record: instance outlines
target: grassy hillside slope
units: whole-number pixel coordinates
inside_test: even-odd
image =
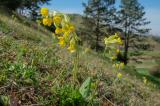
[[[131,39],[130,43],[129,54],[129,58],[130,58],[128,66],[131,67],[132,67],[133,72],[131,71],[129,71],[129,73],[133,73],[141,76],[141,78],[144,77],[148,77],[152,82],[157,84],[159,87],[160,83],[160,77],[158,78],[150,73],[157,74],[156,76],[160,76],[160,56],[160,38],[155,36],[143,36],[135,35],[134,38]],[[75,14],[70,14],[70,16],[72,21],[76,26],[82,40],[83,41],[88,41],[87,46],[92,47],[93,37],[94,39],[94,34],[91,28],[86,28],[85,26],[85,22],[88,21],[84,19],[86,18],[81,15]],[[106,28],[105,27],[103,31],[107,33],[106,30]],[[101,43],[101,45],[104,45],[103,39]],[[103,35],[102,40],[104,37]]]
[[[29,26],[19,22],[11,17],[0,14],[0,96],[0,103],[10,101],[10,104],[31,105],[35,105],[54,106],[61,105],[65,102],[72,101],[79,103],[81,100],[77,90],[72,90],[71,73],[73,65],[72,64],[72,60],[70,55],[65,49],[61,49],[56,45],[54,44],[54,40],[51,35],[51,33],[44,30],[45,34],[37,30],[33,26]],[[131,75],[127,72],[123,71],[123,79],[117,79],[117,73],[109,62],[102,57],[98,54],[90,50],[90,51],[86,53],[83,51],[81,51],[80,56],[80,60],[78,76],[79,84],[76,85],[76,89],[78,89],[84,80],[89,76],[93,77],[93,81],[99,82],[97,88],[95,92],[94,103],[98,102],[103,106],[111,106],[115,105],[124,106],[159,106],[160,104],[159,97],[160,99],[160,91],[156,88],[153,87],[151,83],[144,84],[142,80],[137,78],[135,75]]]

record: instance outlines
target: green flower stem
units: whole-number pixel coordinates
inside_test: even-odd
[[[78,83],[79,85],[78,77],[77,79],[77,75],[79,68],[78,69],[79,63],[79,50],[78,48],[75,54],[74,61],[74,65],[72,73],[73,75],[73,80],[74,84]]]

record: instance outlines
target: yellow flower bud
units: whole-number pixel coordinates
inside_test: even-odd
[[[42,22],[44,24],[42,25],[47,25],[48,23],[48,19],[46,18],[44,18]]]
[[[117,76],[117,78],[121,79],[122,78],[122,74],[120,73],[118,73]]]
[[[75,46],[76,45],[71,44],[70,45],[67,49],[72,53],[76,51]]]
[[[70,25],[69,28],[69,32],[74,32],[75,31],[75,27],[72,25]]]
[[[118,33],[115,33],[115,35],[113,35],[115,39],[118,38],[119,38]]]
[[[117,41],[121,46],[123,44],[121,38],[118,38]]]
[[[65,45],[65,41],[64,37],[58,37],[59,41],[58,43],[60,46],[61,47],[65,47],[66,43]]]
[[[64,32],[63,31],[61,28],[56,28],[55,32],[56,34],[60,34]]]
[[[146,77],[143,77],[143,80],[144,84],[147,84],[147,81]]]
[[[119,54],[120,52],[120,50],[118,49],[116,49],[116,53]]]
[[[124,64],[122,61],[120,64],[121,69],[122,68],[123,69],[125,65]]]
[[[111,59],[114,60],[117,58],[114,56],[112,56]]]
[[[119,68],[119,64],[117,64],[119,63],[115,64],[115,66],[118,70]]]
[[[69,45],[68,50],[72,53],[76,51],[75,45],[75,41],[76,40],[72,39],[70,41],[70,47]]]

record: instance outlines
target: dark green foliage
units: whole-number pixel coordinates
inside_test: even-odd
[[[20,8],[20,6],[23,1],[24,0],[0,0],[0,6],[4,6],[11,10],[16,10],[19,6]]]
[[[37,79],[36,72],[36,68],[31,66],[26,66],[25,64],[21,64],[20,63],[16,64],[10,64],[10,66],[8,70],[9,70],[8,73],[9,76],[7,77],[11,76],[9,77],[12,77],[16,79],[18,83],[25,84],[36,84],[37,82],[36,77]],[[19,80],[20,79],[22,80]]]
[[[10,32],[10,28],[8,28],[8,27],[5,23],[0,20],[0,32],[2,33],[6,33]]]
[[[137,68],[136,71],[137,74],[136,75],[140,77],[145,77],[149,80],[147,81],[150,81],[157,85],[157,87],[160,87],[160,79],[156,77],[150,73],[149,74],[149,70],[144,68]]]
[[[149,81],[153,83],[154,85],[155,83],[157,87],[160,87],[159,85],[160,83],[160,79],[156,77],[152,74],[150,73],[148,69],[144,68],[137,68],[133,66],[126,66],[124,70],[125,71],[131,75],[132,76],[136,76],[136,78],[143,79],[141,78],[146,77],[147,81]]]
[[[7,96],[0,95],[0,106],[9,106],[9,97]]]
[[[26,10],[25,11],[27,10],[30,14],[32,20],[36,20],[39,15],[38,11],[41,5],[45,4],[49,4],[47,3],[51,0],[0,0],[0,6],[6,7],[7,9],[15,11],[17,9],[19,9],[19,11],[23,10],[22,11]]]
[[[64,86],[60,89],[57,90],[57,96],[59,97],[59,101],[57,105],[60,106],[83,106],[87,105],[84,100],[78,89],[77,89],[70,85],[65,85],[67,86]]]
[[[37,8],[39,8],[39,6],[46,3],[49,3],[47,2],[51,0],[0,0],[0,6],[4,6],[11,10],[16,10],[18,8],[24,7],[31,10],[33,9],[34,10]]]
[[[143,52],[141,51],[137,51],[139,50],[130,52],[130,54],[128,55],[133,56],[139,56],[143,55]]]

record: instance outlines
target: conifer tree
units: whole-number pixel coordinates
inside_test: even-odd
[[[107,25],[109,25],[107,24],[111,21],[113,21],[109,19],[111,15],[111,10],[114,10],[109,8],[112,8],[110,7],[114,8],[111,5],[114,5],[115,1],[116,0],[89,0],[88,3],[83,3],[83,4],[85,8],[84,12],[87,17],[88,18],[90,18],[87,21],[86,26],[89,25],[91,26],[92,24],[94,35],[95,33],[95,47],[96,51],[98,51],[100,47],[99,44],[100,40],[101,42],[101,37],[104,35],[102,31],[100,30],[103,28]]]
[[[128,50],[130,46],[131,45],[129,45],[132,38],[133,38],[134,34],[138,34],[145,33],[149,31],[150,30],[143,27],[141,26],[143,26],[150,23],[144,16],[145,16],[145,14],[144,7],[137,1],[139,0],[121,0],[121,4],[119,13],[119,18],[117,22],[122,26],[122,29],[124,33],[124,52],[123,57],[124,59],[124,63],[127,64],[128,60]]]

